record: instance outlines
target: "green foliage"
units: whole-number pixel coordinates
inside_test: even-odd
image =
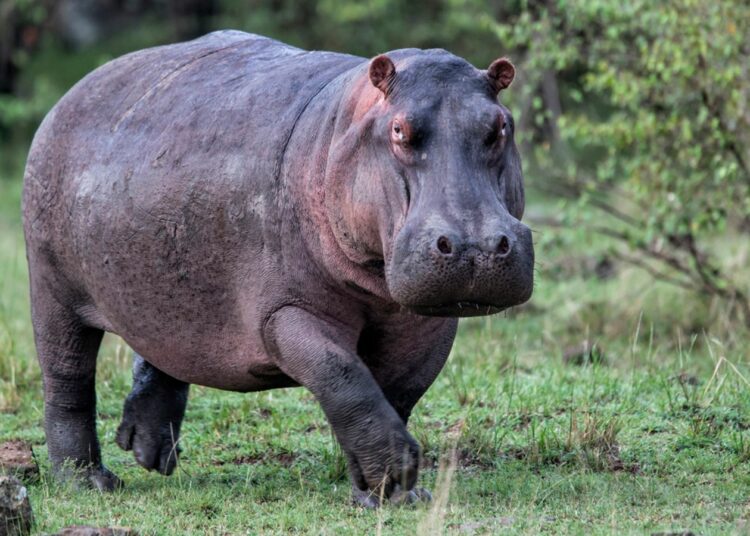
[[[523,78],[519,86],[522,135],[538,174],[545,178],[536,185],[576,200],[570,204],[572,219],[592,230],[602,230],[624,242],[655,275],[710,295],[747,302],[747,286],[733,279],[710,254],[715,235],[731,229],[746,228],[750,213],[750,61],[750,5],[743,1],[703,2],[696,0],[669,0],[658,2],[643,0],[550,0],[546,2],[521,2],[501,20],[484,15],[500,42],[515,51]],[[586,222],[580,219],[581,205],[602,208],[606,213]]]
[[[256,0],[250,8],[245,0],[221,0],[219,14],[214,23],[214,27],[231,27],[265,34],[304,48],[330,50],[366,56],[372,56],[392,49],[412,47],[425,48],[446,48],[481,66],[486,66],[501,53],[495,45],[488,25],[478,26],[471,12],[465,10],[464,2],[453,0],[427,0],[416,3],[406,0],[376,0],[345,2],[338,0],[323,0],[319,2],[306,2],[302,0],[283,0],[271,3]]]
[[[32,0],[7,0],[0,3],[0,61],[0,76],[10,76],[12,70],[23,70],[31,60],[30,52],[22,46],[15,46],[16,34],[19,29],[40,24],[50,16],[45,2],[39,2]],[[27,95],[20,99],[18,94],[0,93],[0,140],[2,140],[2,134],[25,123],[31,118],[41,117],[49,107],[48,100],[31,98]],[[41,94],[45,93],[47,88],[41,83]],[[6,86],[10,83],[2,79],[1,87]]]

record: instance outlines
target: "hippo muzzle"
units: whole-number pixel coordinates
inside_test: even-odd
[[[419,314],[433,316],[467,317],[493,314],[527,301],[532,294],[534,254],[530,229],[505,211],[489,219],[482,229],[473,232],[449,223],[442,218],[430,218],[425,222],[407,223],[397,237],[387,272],[388,287],[392,296],[397,302]]]

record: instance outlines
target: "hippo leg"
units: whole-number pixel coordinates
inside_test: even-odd
[[[359,350],[368,362],[372,363],[371,371],[386,398],[406,424],[415,405],[435,380],[447,361],[456,333],[456,322],[431,319],[421,319],[424,327],[410,319],[405,319],[399,326],[410,326],[406,333],[375,330],[376,336],[366,335],[360,341]],[[397,489],[391,497],[391,502],[403,504],[431,501],[432,495],[426,488],[416,488],[406,491]],[[364,506],[373,506],[373,497],[367,492],[353,487],[352,494],[354,502]]]
[[[176,465],[181,450],[178,444],[181,424],[184,416],[188,396],[189,384],[175,379],[159,370],[134,352],[133,363],[133,387],[124,404],[123,417],[116,434],[116,442],[123,450],[133,450],[135,458],[140,465],[149,470],[155,470],[165,475],[171,475]]]
[[[356,489],[367,492],[375,506],[381,495],[388,498],[398,490],[413,490],[418,474],[419,446],[408,432],[402,419],[386,399],[370,371],[356,353],[356,335],[351,333],[343,326],[335,325],[304,310],[289,306],[276,312],[267,325],[267,334],[278,364],[282,371],[312,392],[321,405],[347,458],[351,480]]]
[[[378,360],[378,365],[372,369],[373,374],[388,400],[406,424],[415,405],[435,380],[447,361],[455,334],[455,329],[433,335],[432,339],[428,338],[422,339],[430,341],[430,347],[421,349],[408,355],[404,355],[403,349],[412,346],[406,341]]]
[[[121,486],[121,481],[102,464],[100,447],[96,429],[96,401],[95,384],[96,358],[103,334],[101,330],[84,325],[78,315],[64,306],[65,300],[54,292],[60,293],[63,285],[53,281],[52,276],[43,276],[40,270],[31,270],[32,318],[36,346],[44,383],[45,431],[49,455],[55,475],[65,480],[73,480],[102,491],[109,491]]]

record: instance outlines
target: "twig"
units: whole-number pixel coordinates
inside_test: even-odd
[[[662,272],[645,262],[635,257],[628,256],[619,252],[614,252],[613,254],[616,258],[639,267],[643,269],[656,279],[662,281],[675,285],[690,291],[695,291],[699,290],[688,281],[685,281],[668,275]]]

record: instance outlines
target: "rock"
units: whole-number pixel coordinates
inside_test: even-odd
[[[77,525],[62,529],[62,530],[54,535],[52,536],[138,536],[138,532],[133,529],[128,527],[109,527],[99,528],[83,525]]]
[[[0,473],[3,473],[18,477],[24,482],[28,482],[38,477],[39,471],[33,456],[33,452],[30,444],[24,441],[18,440],[13,440],[0,444]]]
[[[25,535],[30,533],[33,517],[30,503],[27,491],[19,479],[14,476],[0,476],[0,536],[16,536]]]

